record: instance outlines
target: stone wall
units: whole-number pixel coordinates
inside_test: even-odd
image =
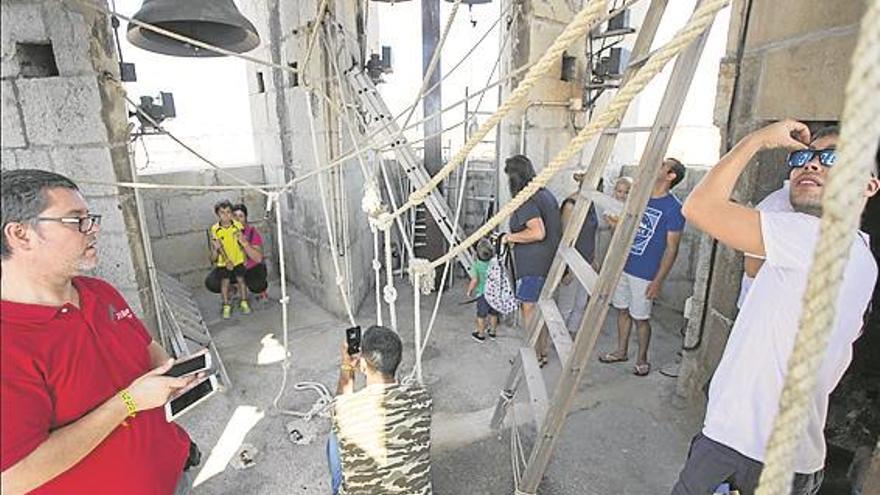
[[[721,64],[714,120],[722,132],[723,153],[748,133],[772,121],[789,117],[817,124],[838,119],[843,107],[845,85],[849,75],[849,65],[865,3],[860,1],[836,2],[831,3],[818,0],[735,0],[732,4],[727,53]],[[684,396],[697,397],[701,395],[720,359],[735,317],[742,270],[742,255],[708,239],[703,239],[695,256],[698,274],[688,329],[688,341],[700,343],[695,349],[685,352],[677,391]],[[754,204],[780,186],[787,173],[783,152],[773,151],[759,154],[743,175],[733,195],[741,203]]]
[[[264,239],[263,252],[272,278],[278,277],[274,230],[274,212],[267,220],[266,199],[262,193],[250,190],[216,191],[148,190],[142,193],[144,214],[148,227],[154,260],[157,268],[177,278],[186,285],[195,289],[201,288],[205,277],[212,267],[207,230],[218,220],[212,208],[219,201],[227,199],[234,204],[241,203],[247,205],[249,223],[255,226]],[[149,175],[138,178],[142,182],[165,184],[209,186],[238,185],[225,175],[213,170],[195,172],[183,172]],[[257,166],[225,169],[236,176],[255,184],[265,183],[262,167]]]
[[[321,39],[314,48],[307,66],[304,60],[320,1],[245,0],[239,3],[242,11],[258,28],[263,44],[249,55],[287,66],[297,64],[299,71],[295,78],[290,72],[255,64],[248,64],[249,95],[256,152],[269,183],[285,182],[311,171],[352,148],[346,129],[321,97],[304,89],[304,81],[317,84],[319,90],[335,99],[339,106],[332,69]],[[336,169],[320,176],[325,188],[328,212],[335,227],[336,254],[332,252],[316,176],[298,185],[285,196],[283,203],[287,263],[290,282],[322,306],[338,315],[344,314],[344,306],[336,280],[333,258],[338,262],[345,278],[344,288],[355,309],[371,291],[372,237],[360,205],[365,179],[355,160],[349,160]],[[350,48],[358,46],[350,33],[357,33],[356,20],[361,3],[354,0],[328,1],[328,22],[341,25],[349,35]],[[316,164],[310,132],[310,122],[314,123],[318,144],[318,159]],[[348,68],[352,62],[350,56],[340,70]],[[310,97],[312,112],[307,109]]]
[[[110,182],[131,180],[132,168],[129,160],[126,104],[112,79],[118,79],[118,66],[108,19],[87,9],[78,10],[70,5],[52,1],[4,0],[2,10],[2,31],[0,49],[0,98],[2,104],[2,166],[4,170],[31,168],[51,170],[70,177],[80,185],[92,211],[103,215],[99,246],[100,261],[96,275],[109,281],[122,292],[138,314],[145,318],[150,328],[155,328],[155,315],[149,284],[141,233],[138,227],[136,204],[132,190],[86,183],[90,181]]]

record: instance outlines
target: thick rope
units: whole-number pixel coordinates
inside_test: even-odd
[[[470,153],[503,118],[526,100],[531,89],[551,70],[557,66],[563,53],[574,41],[583,37],[592,26],[597,17],[605,10],[605,0],[591,0],[589,4],[580,11],[544,54],[538,62],[531,67],[524,79],[489,119],[483,123],[446,165],[422,187],[412,193],[407,202],[394,212],[394,216],[400,216],[407,210],[423,202],[427,195],[441,183],[453,170],[459,166]]]
[[[383,290],[383,296],[385,301],[388,305],[391,329],[396,333],[398,332],[396,307],[395,305],[397,298],[397,292],[394,285],[392,265],[391,242],[391,232],[390,225],[386,224],[383,229],[384,233],[385,260],[386,280],[386,284]]]
[[[838,163],[830,172],[822,198],[823,212],[819,237],[806,289],[800,329],[796,338],[780,400],[780,406],[769,441],[757,495],[781,495],[790,493],[797,447],[805,432],[806,421],[830,335],[833,330],[839,291],[848,261],[854,235],[857,231],[864,202],[864,190],[880,135],[880,61],[880,1],[876,0],[870,4],[862,22],[859,39],[852,60],[853,67],[847,86],[839,147],[840,157]]]
[[[699,36],[711,25],[717,12],[728,4],[730,0],[709,0],[695,10],[687,24],[666,44],[650,57],[645,64],[613,98],[606,109],[592,122],[583,128],[573,140],[549,162],[533,180],[496,214],[470,236],[441,257],[431,263],[430,270],[453,259],[489,233],[540,189],[546,185],[554,175],[576,157],[582,147],[594,136],[623,115],[632,99],[661,71],[667,63]]]

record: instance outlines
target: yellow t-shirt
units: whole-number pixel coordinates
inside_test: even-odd
[[[227,263],[226,256],[224,256],[224,252],[228,255],[234,267],[245,262],[246,258],[246,254],[236,238],[236,233],[240,234],[244,230],[242,224],[237,221],[233,220],[231,225],[227,227],[222,227],[218,222],[211,226],[211,232],[212,238],[217,239],[220,243],[223,249],[217,259],[216,266],[225,267]]]

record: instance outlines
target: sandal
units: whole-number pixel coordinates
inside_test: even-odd
[[[545,367],[548,363],[548,356],[545,354],[541,355],[539,355],[537,360],[538,362],[539,368],[541,368]]]
[[[641,364],[635,364],[633,372],[636,376],[646,376],[650,373],[651,367],[650,363],[643,363]]]
[[[622,356],[613,352],[611,352],[600,355],[598,359],[600,362],[608,364],[611,363],[624,362],[628,361],[628,356]]]

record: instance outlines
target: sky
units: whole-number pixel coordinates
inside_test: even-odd
[[[123,60],[136,63],[138,82],[125,84],[130,96],[137,101],[140,96],[157,96],[161,90],[174,93],[177,117],[163,123],[167,129],[221,166],[228,167],[257,164],[252,135],[245,62],[235,58],[180,58],[151,53],[130,45],[125,38],[125,22],[119,29]],[[374,27],[378,30],[378,45],[392,46],[393,72],[384,76],[385,82],[378,86],[389,107],[397,114],[413,102],[421,84],[421,43],[420,0],[394,3],[371,2]],[[708,41],[704,56],[679,122],[680,127],[670,146],[670,154],[681,157],[686,163],[711,165],[718,157],[718,132],[712,125],[718,62],[724,51],[728,18],[726,10],[719,17]],[[501,14],[501,2],[496,0],[490,4],[460,7],[443,50],[442,73],[447,74]],[[445,106],[464,97],[466,87],[473,91],[485,86],[497,57],[500,40],[497,27],[468,58],[443,83],[443,102]],[[135,143],[135,161],[141,173],[156,173],[180,170],[201,169],[207,167],[164,136],[148,136]],[[650,126],[663,94],[668,70],[650,85],[632,107],[628,120],[631,125]],[[693,8],[694,0],[679,0],[671,3],[660,27],[655,45],[669,39],[686,20]],[[627,141],[624,161],[637,161],[646,138],[646,134]],[[444,144],[453,152],[463,143],[463,128],[459,126],[444,135]],[[121,14],[134,15],[142,0],[114,0]],[[443,114],[444,128],[464,120],[463,106]],[[481,110],[495,110],[497,94],[494,90],[487,93]],[[445,24],[453,4],[441,1],[441,23]],[[649,2],[640,2],[635,8],[633,19],[637,23]],[[410,140],[419,138],[421,129],[409,132]],[[420,119],[420,107],[412,121]]]

